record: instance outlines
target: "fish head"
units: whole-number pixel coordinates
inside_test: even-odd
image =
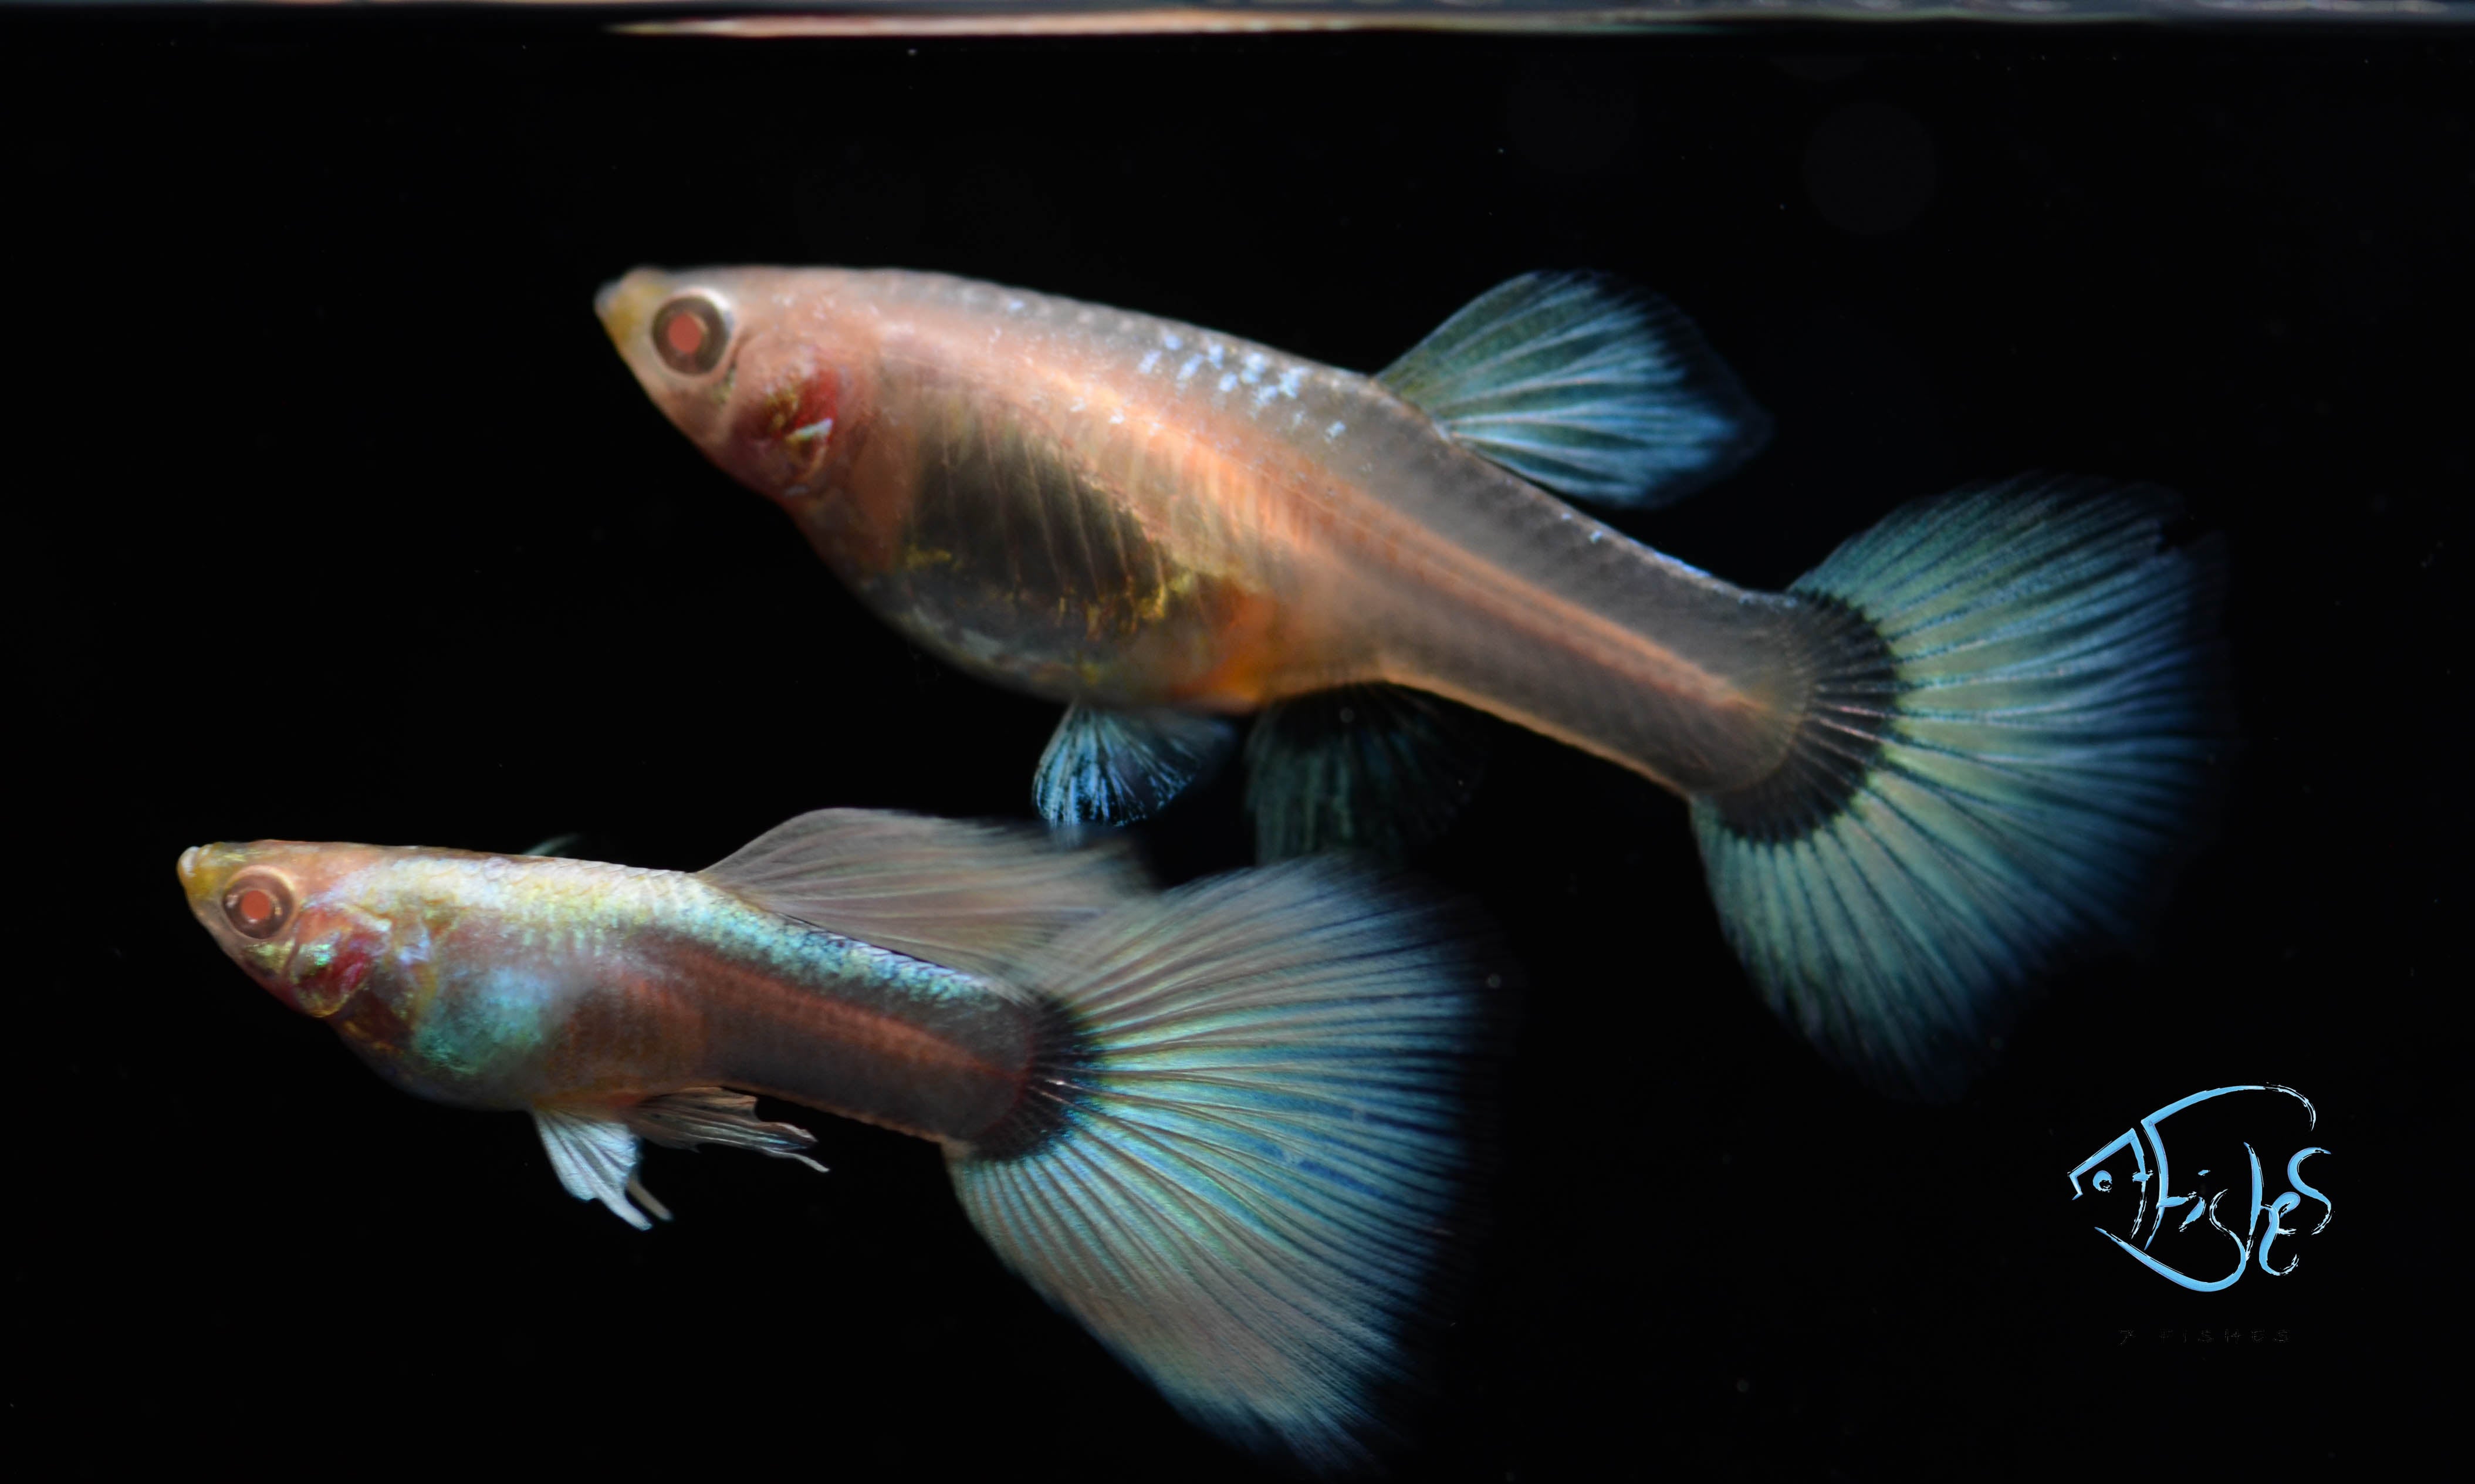
[[[2071,1200],[2080,1204],[2072,1213],[2125,1240],[2135,1239],[2157,1193],[2148,1189],[2151,1174],[2150,1150],[2135,1130],[2126,1130],[2069,1172]]]
[[[869,399],[875,356],[865,317],[840,312],[830,272],[730,267],[674,273],[642,267],[601,287],[595,304],[606,331],[655,405],[721,468],[759,493],[794,509],[824,498],[854,450]]]
[[[227,955],[289,1009],[321,1019],[332,1018],[366,995],[375,969],[386,954],[392,924],[364,904],[365,879],[383,853],[373,847],[265,840],[193,846],[180,857],[178,872],[193,913]]]
[[[325,1023],[372,1069],[404,1091],[460,1106],[506,1108],[529,1106],[551,1040],[547,1029],[571,983],[552,966],[513,961],[504,950],[510,872],[521,871],[521,859],[422,848],[264,840],[194,846],[180,857],[179,873],[192,912],[229,957],[282,1005]]]

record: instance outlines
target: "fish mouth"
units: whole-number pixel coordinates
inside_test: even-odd
[[[215,894],[215,874],[208,869],[208,859],[212,846],[190,846],[183,852],[178,862],[178,872],[184,890],[193,907],[201,907]]]
[[[671,290],[670,276],[655,269],[641,267],[603,284],[595,295],[594,309],[610,338],[625,353]]]
[[[180,856],[177,868],[182,887],[193,909],[203,914],[219,906],[221,892],[237,868],[245,863],[245,847],[228,843],[212,843],[188,847]]]

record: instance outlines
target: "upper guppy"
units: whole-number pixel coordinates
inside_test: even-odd
[[[1981,1062],[2019,989],[2060,956],[2133,926],[2192,827],[2221,739],[2214,547],[2169,541],[2177,502],[2160,490],[2039,478],[1969,489],[1901,508],[1780,594],[1737,589],[1575,511],[1541,486],[1609,503],[1657,504],[1730,470],[1762,441],[1767,422],[1684,318],[1662,302],[1592,276],[1530,274],[1484,294],[1378,377],[1354,375],[1197,327],[991,284],[912,272],[751,268],[631,273],[600,293],[601,320],[652,401],[722,468],[784,507],[845,583],[910,638],[979,676],[1070,704],[1035,787],[1050,818],[1116,821],[1148,814],[1232,749],[1234,715],[1262,712],[1247,744],[1248,797],[1267,858],[1336,842],[1385,844],[1436,828],[1468,766],[1467,741],[1440,695],[1628,766],[1686,797],[1726,932],[1771,1004],[1826,1052],[1892,1091],[1948,1094]]]

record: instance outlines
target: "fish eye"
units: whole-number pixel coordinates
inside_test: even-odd
[[[284,927],[292,915],[294,903],[290,888],[280,878],[266,872],[248,872],[234,878],[224,894],[223,907],[230,925],[244,937],[261,940],[272,937]]]
[[[2113,1180],[2110,1172],[2101,1170],[2096,1172],[2093,1180],[2094,1188],[2101,1194],[2111,1190],[2113,1183]]]
[[[719,363],[730,340],[729,319],[723,307],[712,297],[698,291],[679,295],[663,304],[651,321],[650,335],[657,353],[672,370],[687,375],[701,375],[712,371]]]

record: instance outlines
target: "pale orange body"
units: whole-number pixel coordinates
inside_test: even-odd
[[[725,469],[789,509],[827,563],[873,608],[922,645],[986,677],[1061,700],[1234,713],[1336,685],[1378,680],[1415,687],[1485,710],[1695,793],[1755,783],[1777,767],[1813,693],[1812,616],[1800,601],[1735,589],[1630,540],[1455,443],[1425,414],[1373,380],[1182,324],[966,280],[902,272],[737,269],[674,276],[639,271],[604,294],[603,318],[655,401]],[[708,373],[682,376],[650,341],[651,319],[681,293],[723,305],[731,343]]]

